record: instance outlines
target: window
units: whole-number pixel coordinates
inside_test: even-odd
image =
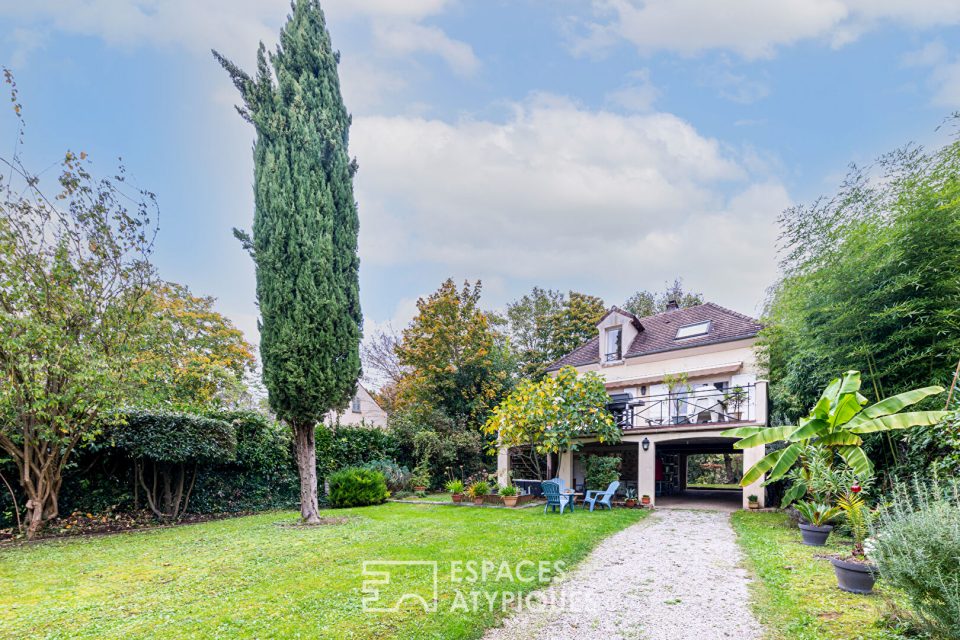
[[[710,327],[710,321],[683,326],[678,329],[676,335],[676,339],[683,339],[708,334]]]
[[[612,328],[606,330],[606,361],[616,361],[621,359],[622,353],[622,328],[619,326]]]
[[[351,405],[351,411],[354,413],[361,413],[361,407],[360,400],[359,396],[355,396],[352,400]]]

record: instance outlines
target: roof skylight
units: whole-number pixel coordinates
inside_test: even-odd
[[[710,327],[710,321],[688,325],[678,328],[675,339],[683,339],[708,334]]]

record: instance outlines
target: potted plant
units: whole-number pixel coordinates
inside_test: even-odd
[[[411,475],[410,482],[413,487],[415,492],[422,493],[426,491],[430,483],[430,477],[428,469],[422,463],[416,467]]]
[[[445,486],[446,490],[452,494],[451,496],[454,503],[461,503],[463,498],[464,484],[461,480],[454,479],[447,482]]]
[[[798,502],[794,505],[803,520],[799,524],[804,544],[810,546],[824,546],[833,526],[828,523],[841,513],[840,507],[817,503],[810,501]]]
[[[485,500],[485,496],[490,493],[490,485],[485,481],[478,481],[469,486],[468,493],[475,505],[479,506],[483,504]]]
[[[519,490],[514,485],[507,485],[499,488],[499,494],[505,506],[510,507],[515,507],[519,499]]]
[[[629,486],[626,490],[625,503],[625,507],[629,508],[633,508],[636,506],[637,502],[636,490]]]
[[[731,414],[735,421],[739,421],[743,418],[741,409],[743,405],[747,400],[748,394],[741,386],[734,386],[728,393],[724,394],[723,401],[724,406],[729,407]]]
[[[641,504],[644,506],[649,506],[651,501],[651,499],[649,495],[644,494],[641,499]]]
[[[749,509],[754,510],[759,509],[760,505],[759,504],[759,499],[757,495],[748,495],[748,505]]]
[[[878,568],[866,557],[864,546],[869,530],[869,520],[872,515],[860,493],[860,485],[855,483],[847,494],[838,498],[838,505],[845,515],[854,543],[850,555],[831,558],[840,590],[858,594],[871,594],[876,578]]]

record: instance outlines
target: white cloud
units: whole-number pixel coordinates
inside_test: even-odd
[[[435,54],[442,58],[454,72],[463,75],[473,74],[481,64],[468,44],[449,38],[441,29],[406,21],[392,21],[383,23],[375,24],[374,33],[379,44],[391,51],[402,55],[420,52]]]
[[[902,57],[902,64],[907,67],[930,67],[930,75],[927,81],[932,89],[931,103],[936,107],[960,108],[960,55],[952,55],[941,40],[936,40],[915,51],[909,52]]]
[[[0,17],[42,26],[45,30],[99,37],[112,46],[126,47],[149,46],[169,47],[204,54],[213,47],[247,65],[252,64],[257,41],[263,41],[270,46],[290,9],[289,0],[32,0],[28,2],[0,2]],[[469,45],[449,38],[438,28],[421,25],[421,21],[444,11],[453,3],[447,0],[326,0],[322,5],[330,21],[359,19],[368,21],[376,32],[389,34],[386,42],[390,53],[424,52],[440,56],[457,72],[471,72],[479,65]]]
[[[629,42],[644,53],[666,50],[688,55],[716,49],[733,51],[748,59],[771,57],[779,47],[811,39],[819,39],[837,48],[857,39],[862,33],[888,23],[896,23],[920,29],[938,25],[960,24],[960,3],[955,0],[779,0],[775,2],[766,0],[593,0],[593,6],[597,17],[574,42],[574,51],[589,52],[605,48],[621,40]]]
[[[630,74],[627,84],[612,92],[608,93],[605,97],[608,102],[631,111],[644,112],[651,110],[660,93],[656,86],[651,82],[649,69],[640,69]]]
[[[715,140],[705,137],[680,118],[664,113],[626,115],[588,110],[557,96],[540,95],[515,106],[505,122],[465,119],[455,122],[406,117],[360,117],[354,121],[351,152],[361,160],[356,186],[362,221],[361,254],[364,263],[381,266],[440,265],[446,274],[544,284],[589,280],[596,291],[619,291],[646,284],[653,286],[678,274],[699,274],[711,292],[750,308],[774,274],[773,219],[790,201],[782,185],[751,179],[749,168]]]

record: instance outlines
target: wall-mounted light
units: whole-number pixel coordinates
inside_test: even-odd
[[[650,447],[650,440],[646,437],[642,440],[641,444],[642,448],[644,451],[648,451]]]

